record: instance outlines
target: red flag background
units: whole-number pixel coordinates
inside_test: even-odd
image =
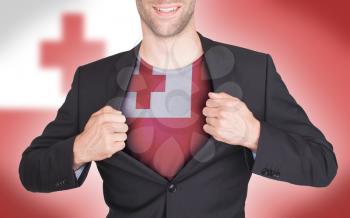
[[[42,133],[43,128],[54,118],[68,91],[75,68],[90,61],[126,50],[134,46],[141,38],[141,31],[134,1],[59,1],[31,1],[25,2],[17,0],[4,3],[0,10],[1,14],[0,61],[0,117],[1,129],[0,147],[0,217],[105,217],[108,209],[104,203],[102,192],[102,183],[94,163],[85,182],[81,188],[47,194],[27,192],[21,185],[18,174],[18,167],[22,152],[30,143],[32,139]],[[321,129],[332,144],[338,159],[339,168],[337,176],[328,188],[317,188],[298,186],[253,175],[249,185],[245,216],[255,218],[295,218],[348,217],[349,210],[346,210],[347,198],[350,194],[349,150],[350,108],[349,100],[350,64],[350,7],[348,1],[262,0],[245,1],[241,0],[197,0],[196,21],[198,30],[206,36],[213,39],[271,54],[278,70],[293,96],[304,108],[312,122]]]

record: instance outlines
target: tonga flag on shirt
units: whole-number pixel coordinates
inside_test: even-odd
[[[122,107],[122,112],[126,116],[129,129],[127,133],[126,147],[136,158],[161,175],[169,180],[175,176],[178,171],[206,141],[209,136],[202,128],[205,123],[205,117],[202,113],[202,110],[208,97],[208,93],[213,90],[204,64],[204,56],[202,55],[192,63],[184,67],[169,70],[153,67],[138,56],[138,60],[129,85]]]

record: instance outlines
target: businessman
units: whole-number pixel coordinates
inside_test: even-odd
[[[23,153],[19,168],[20,180],[26,189],[33,192],[53,192],[81,187],[94,160],[103,181],[104,199],[109,208],[108,217],[137,218],[141,217],[164,218],[215,218],[245,217],[244,208],[248,183],[252,173],[268,178],[293,184],[318,187],[328,186],[336,175],[338,166],[332,145],[318,128],[312,124],[304,110],[292,97],[277,71],[270,55],[260,52],[216,41],[204,36],[196,30],[194,16],[196,0],[135,0],[141,20],[143,39],[132,49],[78,67],[65,101],[58,111],[55,119],[46,126],[42,134],[34,139]]]

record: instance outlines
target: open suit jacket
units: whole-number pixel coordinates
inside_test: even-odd
[[[260,135],[255,160],[249,149],[239,145],[230,145],[210,137],[193,157],[181,169],[170,182],[129,154],[125,149],[117,152],[109,158],[95,162],[103,181],[104,200],[110,209],[107,217],[140,218],[222,218],[245,217],[244,209],[248,183],[252,173],[276,180],[288,182],[293,184],[320,187],[329,185],[337,171],[337,162],[332,146],[318,128],[313,125],[305,112],[292,97],[277,71],[270,55],[212,40],[198,32],[205,55],[205,64],[215,92],[225,92],[242,100],[261,123]],[[20,180],[26,189],[33,192],[51,192],[76,188],[82,186],[92,162],[87,163],[80,177],[76,179],[72,166],[73,162],[73,144],[76,135],[82,132],[91,114],[108,104],[120,111],[136,61],[140,43],[130,50],[78,67],[63,105],[59,108],[56,118],[47,125],[41,135],[35,138],[23,153],[19,168]]]

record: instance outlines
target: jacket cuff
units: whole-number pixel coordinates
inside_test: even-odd
[[[260,135],[258,141],[258,147],[256,151],[256,155],[252,169],[252,173],[254,173],[266,177],[275,179],[280,180],[281,173],[280,167],[283,166],[283,159],[284,155],[283,152],[283,148],[285,145],[286,140],[284,132],[272,126],[268,123],[264,121],[261,121],[261,126]],[[279,155],[275,155],[276,152]]]
[[[58,190],[63,190],[77,187],[78,185],[77,179],[76,179],[73,167],[73,146],[76,136],[74,135],[64,140],[59,142],[52,147],[49,151],[48,155],[49,161],[46,163],[51,163],[51,166],[47,168],[52,172],[47,173],[51,176],[50,182],[53,187],[53,189]]]

